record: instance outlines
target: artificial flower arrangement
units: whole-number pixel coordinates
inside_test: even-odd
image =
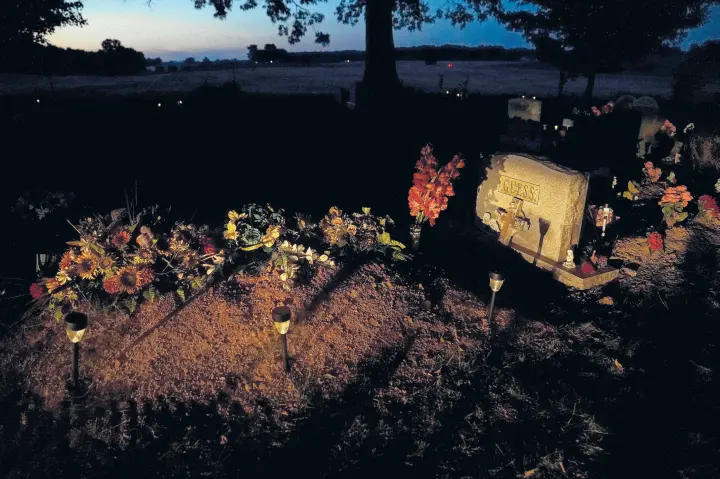
[[[596,116],[600,116],[605,115],[611,113],[614,109],[614,102],[611,101],[606,104],[600,108],[598,108],[595,106],[592,107],[591,110],[592,115]]]
[[[40,305],[60,319],[67,311],[79,307],[79,302],[84,301],[99,305],[105,312],[111,309],[126,310],[132,314],[143,300],[154,301],[157,292],[175,291],[181,299],[185,300],[185,291],[202,287],[208,274],[214,271],[217,254],[205,255],[200,253],[200,238],[204,238],[206,228],[199,228],[192,225],[176,225],[167,231],[164,218],[157,206],[145,209],[134,218],[129,216],[126,210],[116,210],[108,215],[87,218],[73,226],[79,235],[79,240],[67,242],[68,247],[60,260],[57,274],[52,278],[44,278],[31,286],[31,295]]]
[[[335,253],[341,255],[350,251],[364,254],[375,252],[382,254],[390,253],[393,259],[402,261],[408,258],[402,253],[406,246],[393,239],[387,230],[387,226],[395,224],[389,216],[381,217],[371,214],[371,209],[367,207],[362,208],[362,213],[345,214],[336,207],[331,207],[328,214],[319,222],[318,227],[323,241],[331,247]]]
[[[693,198],[686,186],[668,187],[658,204],[662,207],[663,216],[667,226],[672,227],[677,223],[684,221],[689,214],[683,210]]]
[[[408,199],[411,216],[415,217],[416,224],[420,225],[427,221],[433,227],[441,211],[447,209],[449,197],[454,196],[453,181],[459,177],[461,168],[465,167],[465,162],[459,155],[455,155],[451,161],[438,170],[438,161],[434,155],[432,146],[429,144],[421,149],[421,157],[416,164],[417,171],[413,177],[413,185],[410,189]]]

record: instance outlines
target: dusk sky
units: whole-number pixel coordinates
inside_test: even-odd
[[[314,44],[312,30],[302,42],[293,46],[287,44],[287,38],[277,37],[277,29],[267,18],[261,6],[249,12],[232,10],[225,21],[213,17],[214,9],[195,10],[192,0],[153,0],[149,7],[145,0],[87,0],[83,13],[89,24],[83,28],[60,28],[48,40],[58,46],[89,50],[98,50],[102,41],[107,38],[118,39],[124,45],[144,52],[147,57],[161,57],[165,60],[181,60],[189,56],[201,59],[206,56],[213,60],[217,58],[246,58],[246,46],[252,44],[275,43],[278,47],[293,51],[322,50],[321,46]],[[527,46],[521,35],[507,30],[494,21],[473,24],[464,30],[452,27],[447,21],[424,26],[422,32],[395,31],[395,46],[409,46],[430,44],[501,45],[508,47]],[[364,50],[364,28],[361,22],[355,27],[338,24],[334,16],[335,1],[316,7],[327,16],[319,30],[331,33],[331,43],[327,50]],[[714,7],[710,20],[704,27],[690,32],[682,47],[710,39],[720,39],[720,7]]]

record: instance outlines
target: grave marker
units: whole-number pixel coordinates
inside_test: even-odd
[[[584,274],[577,268],[567,268],[563,264],[567,259],[568,251],[579,245],[586,204],[589,180],[587,175],[555,164],[546,159],[517,153],[505,153],[492,156],[486,179],[479,187],[476,203],[476,219],[498,233],[501,242],[520,252],[525,259],[543,269],[551,270],[556,278],[565,284],[584,289],[604,283],[617,277],[617,270],[609,269],[601,271],[597,274]]]
[[[534,99],[524,98],[515,98],[508,101],[508,118],[512,119],[516,118],[528,121],[541,122],[542,105],[542,101]]]

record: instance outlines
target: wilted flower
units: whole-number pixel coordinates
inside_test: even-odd
[[[662,170],[659,168],[655,168],[653,162],[645,162],[643,172],[646,176],[651,182],[657,182],[662,174]]]
[[[701,212],[715,218],[720,218],[720,210],[718,206],[717,201],[712,197],[708,195],[703,195],[698,198],[698,204]]]

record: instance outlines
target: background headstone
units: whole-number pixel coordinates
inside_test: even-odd
[[[487,179],[479,186],[476,204],[476,218],[480,221],[490,218],[500,208],[507,211],[514,196],[523,199],[522,208],[523,215],[531,223],[528,231],[517,231],[512,238],[512,244],[516,244],[548,258],[553,261],[561,263],[565,260],[568,250],[579,243],[588,189],[588,175],[555,164],[544,159],[522,154],[508,153],[493,156],[487,172]]]
[[[541,121],[542,107],[542,101],[525,98],[515,98],[508,101],[508,119],[518,118],[524,120],[539,122]]]

